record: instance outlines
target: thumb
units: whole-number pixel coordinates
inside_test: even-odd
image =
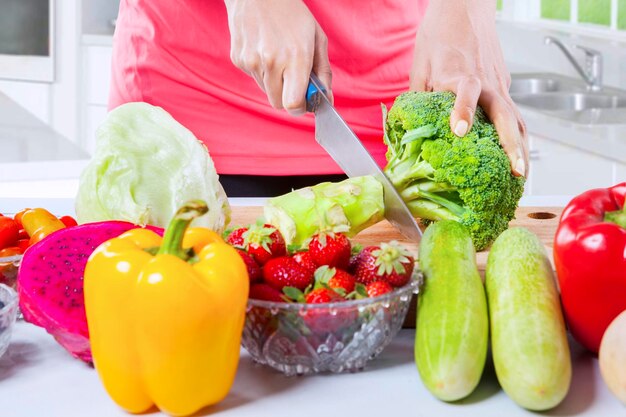
[[[315,45],[313,61],[312,71],[319,79],[326,88],[327,90],[327,96],[333,104],[332,85],[332,74],[328,54],[328,41],[326,35],[318,25],[315,36]]]

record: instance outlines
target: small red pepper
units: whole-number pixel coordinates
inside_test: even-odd
[[[566,207],[562,213],[555,237],[554,248],[554,259],[559,281],[564,312],[571,332],[575,339],[588,349],[597,353],[604,332],[612,320],[626,308],[626,182],[607,188],[590,190],[574,198]]]

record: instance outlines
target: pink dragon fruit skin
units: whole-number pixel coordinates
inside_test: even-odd
[[[104,221],[85,224],[57,231],[32,246],[25,252],[19,268],[17,285],[19,294],[20,309],[26,321],[44,328],[49,333],[67,350],[74,356],[88,363],[92,362],[87,323],[84,304],[83,287],[83,274],[89,256],[100,244],[129,230],[139,227],[131,223],[120,221]],[[148,226],[148,228],[162,235],[163,229]]]

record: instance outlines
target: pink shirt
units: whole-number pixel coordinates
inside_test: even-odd
[[[109,108],[113,108],[126,102],[142,101],[162,107],[206,144],[219,174],[283,175],[312,175],[341,173],[340,169],[314,140],[314,118],[311,113],[298,118],[272,108],[254,80],[234,66],[230,60],[230,37],[225,6],[221,0],[121,0],[115,35]],[[337,109],[379,163],[384,166],[385,147],[382,141],[382,121],[380,103],[391,105],[394,97],[407,89],[416,31],[426,7],[426,0],[307,0],[307,5],[327,35],[329,42],[329,57],[333,74],[333,92]]]

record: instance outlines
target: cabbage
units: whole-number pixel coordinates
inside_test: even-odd
[[[230,219],[230,206],[206,147],[189,131],[163,109],[146,103],[127,103],[111,111],[96,133],[96,146],[94,156],[80,176],[79,187],[75,205],[77,220],[81,223],[109,220],[124,220],[140,225],[148,224],[165,227],[179,207],[187,201],[194,199],[204,200],[209,207],[209,212],[194,221],[194,225],[208,227],[221,233]]]

